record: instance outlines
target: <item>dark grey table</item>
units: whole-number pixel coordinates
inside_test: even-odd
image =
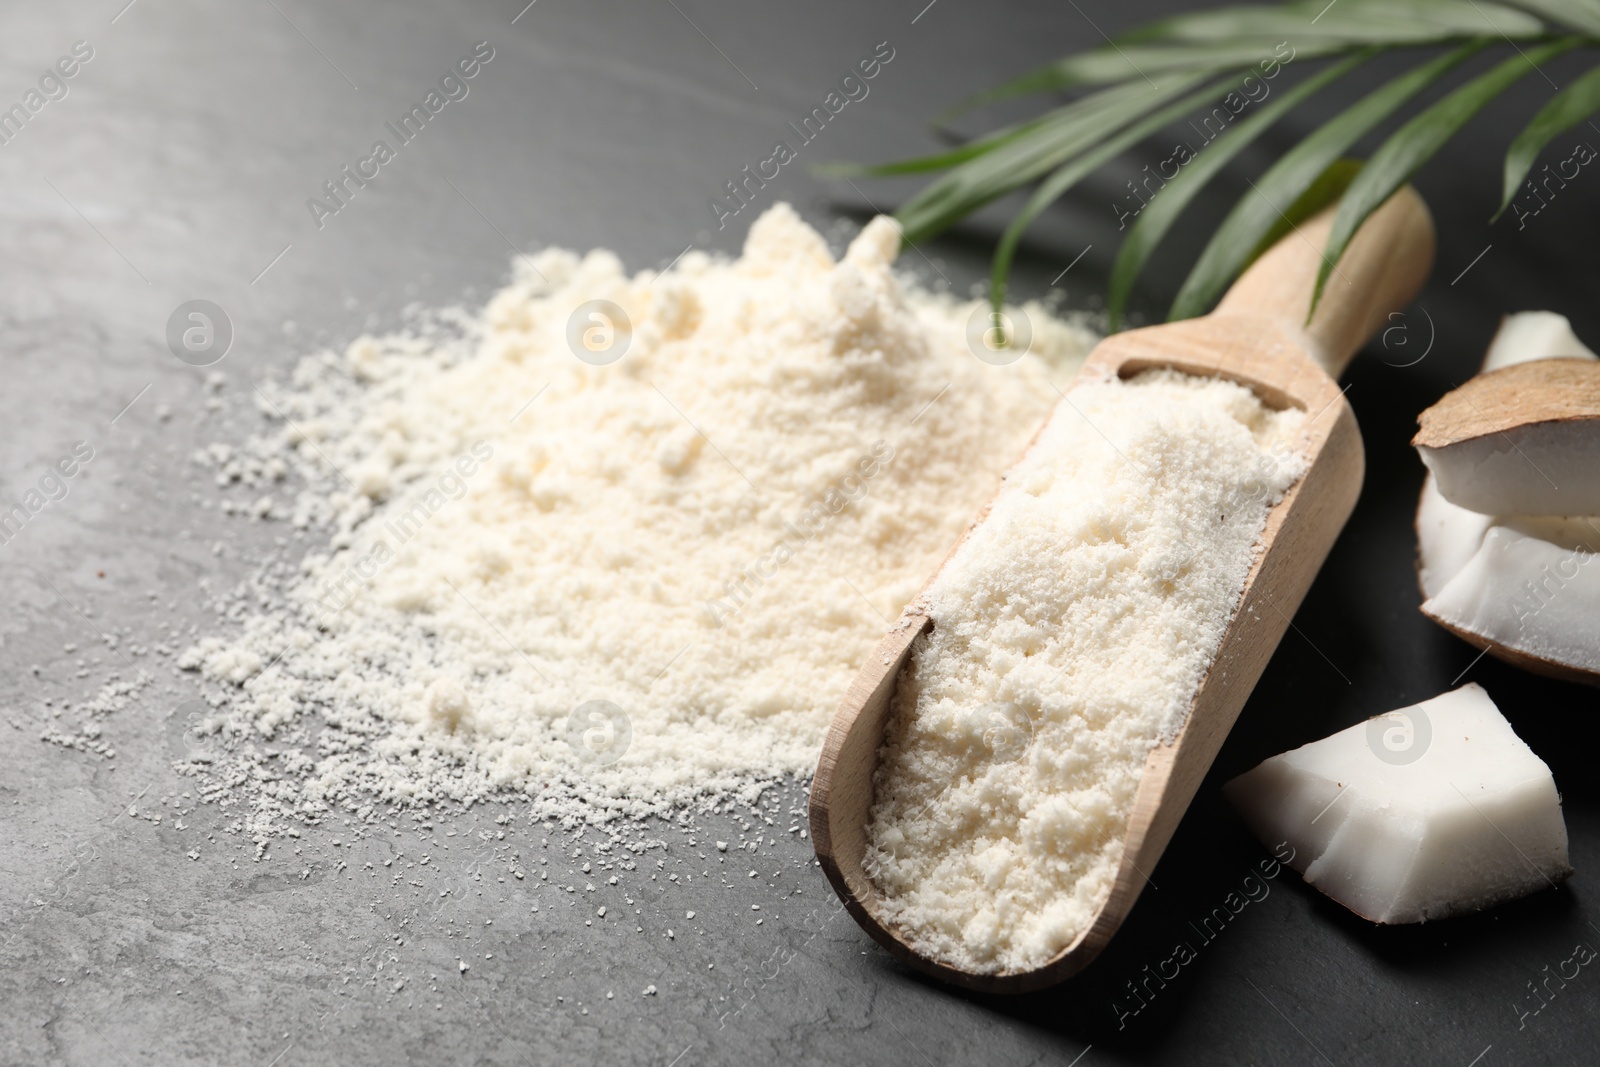
[[[1161,3],[762,4],[481,0],[458,4],[64,0],[0,13],[0,104],[10,106],[81,39],[94,56],[1,147],[0,501],[18,499],[79,440],[95,458],[0,554],[0,722],[9,725],[0,755],[0,1062],[80,1064],[478,1062],[732,1063],[803,1060],[859,1063],[1582,1063],[1600,1043],[1600,979],[1584,970],[1535,1016],[1529,990],[1582,942],[1599,945],[1595,695],[1484,661],[1418,616],[1410,517],[1422,471],[1406,444],[1417,412],[1471,372],[1502,311],[1554,307],[1597,342],[1594,177],[1586,172],[1536,219],[1488,226],[1503,144],[1551,88],[1532,76],[1419,178],[1441,224],[1437,275],[1399,335],[1359,359],[1346,379],[1369,446],[1369,479],[1358,510],[1124,932],[1091,971],[1053,991],[1011,1000],[976,998],[930,984],[891,961],[841,914],[799,836],[703,860],[705,840],[740,837],[732,818],[698,820],[699,848],[674,831],[624,879],[581,899],[629,909],[632,923],[583,926],[584,909],[507,877],[509,850],[542,857],[564,879],[577,844],[489,808],[356,840],[335,819],[257,863],[223,811],[184,796],[194,783],[173,773],[187,691],[162,654],[220,627],[213,601],[251,570],[285,528],[223,517],[191,451],[251,432],[249,389],[316,345],[396,323],[405,303],[481,299],[505,277],[511,248],[611,246],[634,268],[666,264],[688,245],[735,251],[753,211],[717,229],[705,202],[881,41],[896,58],[802,159],[884,159],[932,147],[925,119],[963,94],[1161,11]],[[1577,874],[1567,885],[1475,917],[1390,931],[1366,926],[1286,873],[1136,1012],[1128,991],[1266,855],[1219,800],[1216,784],[1269,754],[1446,688],[1462,673],[1485,684],[1561,785]],[[1041,221],[1017,274],[1020,292],[1035,296],[1088,245],[1064,284],[1075,307],[1101,300],[1124,175],[1113,166]],[[458,100],[346,207],[318,228],[304,203],[481,39],[496,55]],[[164,324],[177,304],[202,297],[226,308],[237,335],[215,385],[167,352]],[[911,184],[825,185],[793,165],[768,190],[820,223],[898,202]],[[980,280],[1000,209],[927,249],[958,286]],[[1199,244],[1193,224],[1172,236],[1139,297],[1146,314],[1164,307]],[[84,705],[109,675],[127,676],[148,664],[159,682],[123,707]],[[1331,103],[1316,103],[1240,161],[1249,174]],[[1232,172],[1196,208],[1214,218],[1244,187]],[[797,785],[769,801],[784,816],[805,806]]]

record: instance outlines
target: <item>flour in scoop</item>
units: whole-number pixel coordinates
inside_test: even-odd
[[[923,595],[934,629],[917,640],[898,685],[875,785],[864,868],[883,895],[885,917],[922,953],[972,972],[999,973],[1039,967],[1079,937],[1107,898],[1121,861],[1123,834],[1150,749],[1179,730],[1241,595],[1270,508],[1303,472],[1306,462],[1296,448],[1306,416],[1298,410],[1274,412],[1237,383],[1150,370],[1132,379],[1082,383],[1058,406],[1047,427],[1006,479],[988,517],[962,544]]]
[[[286,386],[262,388],[260,410],[271,428],[240,455],[219,452],[223,478],[287,463],[310,483],[292,509],[295,524],[326,535],[325,547],[267,569],[228,607],[235,626],[190,648],[182,664],[200,674],[216,714],[201,726],[207,758],[194,767],[209,795],[236,802],[247,832],[264,841],[296,822],[400,806],[520,795],[535,815],[614,823],[712,797],[743,795],[813,768],[829,718],[856,669],[1041,422],[1095,337],[1031,305],[1032,349],[1006,366],[974,357],[966,327],[978,305],[928,293],[892,270],[900,239],[890,219],[872,221],[837,262],[821,236],[781,205],[754,223],[742,256],[728,261],[689,251],[668,272],[628,275],[613,253],[549,251],[528,258],[481,314],[455,313],[439,328],[415,328],[307,359]]]

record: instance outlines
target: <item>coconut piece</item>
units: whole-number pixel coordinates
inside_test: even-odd
[[[1519,363],[1471,379],[1422,413],[1413,443],[1436,478],[1439,492],[1450,502],[1485,514],[1570,515],[1600,514],[1600,362],[1582,358],[1559,358]]]
[[[1228,783],[1224,791],[1259,838],[1272,847],[1286,841],[1294,851],[1291,863],[1312,885],[1365,918],[1384,924],[1419,922],[1484,908],[1553,884],[1571,873],[1560,801],[1550,770],[1513,731],[1482,687],[1470,684],[1422,703],[1393,711],[1270,759]]]
[[[1519,312],[1505,316],[1485,355],[1480,372],[1484,373],[1520,363],[1538,359],[1568,357],[1595,359],[1595,354],[1576,337],[1566,316],[1546,311]]]
[[[1431,471],[1425,478],[1416,519],[1419,547],[1418,579],[1425,598],[1431,598],[1472,558],[1494,521],[1491,517],[1449,502],[1439,493]],[[1562,357],[1596,359],[1596,355],[1578,339],[1565,316],[1549,311],[1525,311],[1504,316],[1481,364],[1480,374],[1539,359]]]
[[[1502,518],[1493,521],[1473,555],[1421,606],[1424,614],[1480,648],[1490,648],[1513,663],[1544,673],[1592,683],[1600,676],[1600,518]]]
[[[1600,613],[1600,600],[1588,562],[1596,545],[1593,535],[1600,524],[1590,520],[1506,520],[1474,511],[1444,499],[1431,472],[1423,484],[1416,520],[1419,548],[1418,575],[1424,598],[1423,613],[1464,639],[1508,662],[1543,674],[1600,684],[1600,650],[1593,641],[1583,646],[1568,628],[1575,617],[1589,630]],[[1550,312],[1523,312],[1505,317],[1482,363],[1486,372],[1554,357],[1594,360],[1595,356],[1574,334],[1566,317]],[[1492,529],[1510,525],[1481,560],[1474,562]],[[1541,605],[1561,593],[1561,607],[1547,612]],[[1471,564],[1471,571],[1457,584],[1451,584]]]
[[[1468,510],[1446,500],[1438,491],[1432,473],[1425,477],[1415,522],[1419,545],[1418,578],[1424,597],[1433,598],[1473,558],[1495,520],[1490,516]]]

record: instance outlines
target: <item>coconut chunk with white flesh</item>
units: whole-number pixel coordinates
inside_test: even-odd
[[[1315,887],[1364,918],[1383,924],[1414,923],[1477,910],[1551,886],[1571,873],[1561,804],[1550,770],[1514,732],[1480,685],[1469,684],[1422,703],[1393,711],[1270,759],[1228,783],[1224,791],[1256,835],[1271,847],[1285,841],[1294,849],[1291,864]]]
[[[1420,549],[1419,582],[1425,597],[1432,598],[1471,560],[1495,521],[1493,517],[1450,502],[1439,492],[1431,470],[1424,480],[1416,521]],[[1547,311],[1529,311],[1505,315],[1485,354],[1479,373],[1484,373],[1545,358],[1599,358],[1577,337],[1565,315]]]
[[[1436,597],[1476,554],[1495,521],[1494,517],[1471,511],[1447,500],[1440,494],[1431,473],[1425,478],[1415,522],[1419,545],[1418,579],[1425,599]]]
[[[1472,378],[1422,413],[1413,443],[1434,477],[1440,494],[1453,503],[1486,514],[1549,515],[1600,515],[1600,364],[1589,358],[1566,357],[1517,363]]]
[[[1499,518],[1489,527],[1476,551],[1445,585],[1422,604],[1423,613],[1481,648],[1486,643],[1518,655],[1506,657],[1520,665],[1567,677],[1566,667],[1587,674],[1600,673],[1600,518]]]
[[[1575,334],[1566,316],[1547,311],[1528,311],[1504,316],[1500,326],[1487,351],[1479,372],[1486,373],[1508,366],[1545,358],[1598,358]]]
[[[1425,545],[1420,576],[1424,594],[1431,597],[1473,554],[1462,550],[1469,543],[1474,550],[1492,523],[1485,515],[1449,502],[1439,492],[1431,469],[1424,484],[1417,522],[1419,537]],[[1527,311],[1505,315],[1482,360],[1480,374],[1542,359],[1563,358],[1595,359],[1600,358],[1577,337],[1565,315],[1548,311]],[[1430,539],[1422,534],[1425,527],[1440,532],[1433,540],[1435,560],[1429,562],[1427,546]]]
[[[1600,681],[1600,644],[1591,637],[1600,617],[1600,586],[1593,554],[1600,546],[1600,518],[1513,519],[1476,512],[1446,500],[1430,471],[1422,489],[1416,522],[1419,546],[1418,577],[1425,600],[1421,610],[1438,624],[1502,659],[1541,673],[1587,682]],[[1575,336],[1566,317],[1550,312],[1522,312],[1505,317],[1483,360],[1484,373],[1550,358],[1595,360],[1595,355]]]

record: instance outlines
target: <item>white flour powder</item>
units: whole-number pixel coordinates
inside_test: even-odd
[[[1305,418],[1300,411],[1270,412],[1246,389],[1228,382],[1153,370],[1131,380],[1085,383],[1070,393],[1026,457],[1010,472],[989,516],[953,556],[924,595],[935,629],[917,642],[897,690],[876,784],[865,869],[886,898],[887,917],[924,953],[979,973],[1039,967],[1084,931],[1110,891],[1121,857],[1122,835],[1150,749],[1179,728],[1242,592],[1268,509],[1301,474],[1305,463],[1294,448]]]
[[[330,549],[263,574],[235,604],[240,630],[189,649],[182,665],[201,671],[218,714],[200,730],[219,744],[197,768],[210,794],[244,801],[247,831],[263,842],[295,819],[315,819],[332,809],[372,813],[371,803],[466,802],[510,789],[534,798],[534,813],[595,820],[656,812],[715,794],[741,793],[813,766],[828,719],[863,657],[931,570],[1048,411],[1095,338],[1032,306],[1033,350],[1012,366],[988,366],[966,348],[966,322],[975,305],[929,295],[890,273],[899,238],[889,220],[873,221],[836,264],[822,238],[782,205],[754,224],[742,258],[728,263],[691,251],[669,273],[628,276],[612,253],[535,255],[479,317],[456,316],[463,341],[441,330],[369,339],[303,363],[289,387],[263,392],[259,405],[276,429],[243,452],[214,451],[223,479],[266,480],[285,462],[312,481],[292,510],[297,525],[334,528]],[[574,310],[596,299],[616,305],[594,317]],[[624,340],[625,355],[603,366],[604,351]]]

